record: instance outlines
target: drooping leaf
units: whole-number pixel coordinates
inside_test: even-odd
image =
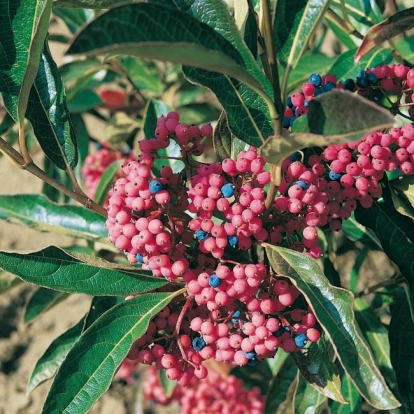
[[[0,295],[6,292],[16,286],[17,286],[22,283],[22,280],[16,276],[7,272],[4,272],[0,271]]]
[[[402,275],[406,278],[412,291],[414,290],[414,263],[412,259],[414,252],[414,229],[413,220],[406,216],[400,214],[396,211],[392,202],[389,187],[383,188],[383,198],[379,201],[375,201],[370,209],[357,208],[355,212],[355,216],[358,221],[373,230],[379,238],[383,249],[390,259],[398,265]]]
[[[331,360],[323,343],[321,341],[318,343],[312,343],[307,347],[301,351],[292,353],[291,357],[297,366],[303,377],[306,381],[312,387],[319,393],[334,400],[344,403],[345,401],[341,393],[341,385],[337,369]],[[321,401],[315,399],[315,403]]]
[[[105,312],[114,306],[119,303],[119,299],[115,297],[94,297],[91,304],[88,314],[84,317],[75,325],[62,334],[53,341],[42,356],[37,361],[30,378],[27,392],[29,393],[41,383],[53,377],[65,359],[67,354],[74,344],[79,338],[82,332],[88,328],[94,322]]]
[[[327,403],[327,397],[319,392],[306,381],[303,376],[299,376],[293,402],[294,406],[295,412],[299,413],[314,414],[319,414],[323,413],[326,409]]]
[[[113,376],[134,343],[138,339],[145,333],[151,318],[155,315],[173,299],[177,292],[168,293],[146,294],[121,303],[113,307],[103,315],[82,335],[69,352],[58,372],[53,383],[43,408],[42,414],[72,413],[80,414],[87,413],[97,400],[108,388]]]
[[[253,387],[260,387],[262,394],[266,395],[268,392],[271,379],[272,380],[273,376],[269,366],[266,361],[260,361],[257,365],[253,370],[248,366],[239,367],[239,366],[234,367],[230,372],[231,375],[234,375],[238,378],[242,379],[247,389],[251,389]]]
[[[80,206],[64,205],[59,205],[54,203],[49,200],[42,194],[23,194],[19,195],[4,195],[0,196],[0,219],[6,220],[10,222],[32,227],[40,231],[55,232],[69,236],[94,241],[106,242],[108,232],[105,226],[105,219],[97,213]]]
[[[298,63],[307,46],[308,42],[322,18],[329,4],[330,0],[285,0],[276,2],[274,28],[274,32],[273,36],[276,49],[278,52],[278,59],[284,70],[281,87],[283,97],[287,88],[289,75]]]
[[[414,323],[412,311],[414,304],[414,294],[408,290],[402,294],[393,306],[391,322],[389,328],[390,354],[391,362],[394,369],[397,381],[399,394],[404,407],[409,412],[413,412],[414,408]]]
[[[130,294],[148,291],[161,287],[167,283],[165,279],[152,277],[150,271],[138,270],[131,266],[122,266],[116,265],[99,258],[66,251],[55,246],[51,246],[39,251],[21,253],[15,252],[0,252],[0,268],[16,275],[25,281],[31,283],[51,289],[69,293],[83,293],[98,296],[126,296]]]
[[[25,307],[23,319],[26,324],[32,321],[41,314],[45,312],[58,304],[62,301],[66,299],[69,295],[65,293],[52,290],[40,287],[33,293]]]
[[[333,346],[342,365],[361,394],[372,406],[382,409],[388,409],[398,407],[399,403],[389,389],[377,366],[367,345],[364,341],[355,320],[353,309],[353,295],[347,290],[330,285],[316,261],[300,253],[285,248],[263,244],[272,267],[279,274],[288,277],[295,286],[301,291]]]
[[[359,62],[366,54],[376,46],[381,44],[408,30],[412,29],[414,26],[414,8],[408,8],[410,9],[401,10],[380,23],[370,28],[366,34],[355,55],[355,62]]]

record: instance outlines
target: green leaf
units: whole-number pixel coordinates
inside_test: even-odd
[[[79,8],[100,9],[106,9],[121,3],[125,4],[128,0],[53,0],[53,6],[56,10],[56,8]],[[129,0],[131,4],[134,0]]]
[[[0,16],[0,37],[1,41],[0,56],[0,88],[6,109],[17,123],[19,118],[18,111],[19,97],[23,89],[23,95],[20,104],[20,116],[24,116],[26,110],[28,95],[36,75],[43,43],[47,33],[51,8],[51,0],[38,0],[34,1],[26,0],[17,2],[12,0],[0,0],[0,8],[3,12]]]
[[[203,68],[228,75],[256,88],[261,89],[261,84],[244,68],[242,58],[235,48],[224,38],[207,25],[199,22],[188,14],[175,9],[153,4],[139,3],[112,8],[110,12],[100,15],[87,25],[73,40],[68,49],[67,54],[84,54],[88,56],[102,54],[109,54],[113,55],[124,54],[134,55],[150,59],[156,59]],[[160,20],[163,24],[159,25]]]
[[[252,370],[252,367],[248,366],[239,367],[239,366],[234,367],[230,372],[231,375],[234,375],[238,378],[242,379],[246,388],[250,389],[254,387],[259,387],[264,395],[268,393],[270,382],[273,377],[271,370],[267,361],[260,361]]]
[[[26,305],[23,318],[24,323],[28,323],[34,320],[38,316],[43,313],[47,311],[58,304],[69,296],[68,294],[40,287],[33,294]]]
[[[322,341],[317,342],[319,343],[312,343],[301,351],[292,353],[291,357],[299,369],[303,377],[306,381],[311,386],[319,393],[334,400],[344,403],[346,402],[341,393],[341,385],[337,369],[331,360],[325,347]]]
[[[4,116],[0,123],[0,135],[7,133],[7,131],[15,125],[15,123],[13,119],[8,112],[5,112]]]
[[[414,294],[407,290],[406,294],[402,294],[395,304],[392,310],[392,316],[389,328],[390,354],[392,365],[395,371],[398,387],[400,397],[404,407],[410,412],[414,412],[414,318],[413,312],[414,300]]]
[[[6,292],[16,286],[17,286],[22,283],[22,280],[14,275],[7,272],[4,272],[0,271],[0,295]]]
[[[0,267],[4,270],[17,275],[26,282],[67,293],[82,293],[99,296],[123,296],[153,290],[168,283],[165,279],[152,277],[150,271],[138,270],[132,266],[122,266],[116,265],[99,258],[66,251],[53,246],[37,251],[22,253],[0,251]]]
[[[414,219],[414,176],[403,176],[396,179],[389,181],[391,187],[392,199],[396,208],[398,212]],[[394,198],[394,192],[392,190],[398,191]]]
[[[231,154],[232,134],[228,126],[227,118],[225,112],[223,111],[220,116],[217,123],[216,127],[214,129],[213,140],[213,144],[216,155],[219,161],[220,161],[226,158],[230,158]]]
[[[338,80],[344,81],[349,78],[354,80],[360,71],[377,66],[381,64],[386,64],[391,62],[392,54],[391,50],[379,48],[369,53],[357,63],[354,62],[354,57],[357,49],[355,48],[343,53],[338,57],[327,72],[328,73],[337,76]]]
[[[96,191],[94,199],[98,204],[104,205],[106,199],[109,191],[114,182],[116,176],[124,162],[124,160],[120,160],[112,163],[107,167],[102,175],[98,185]]]
[[[39,69],[33,86],[30,92],[29,101],[26,116],[32,125],[37,139],[47,157],[57,166],[62,170],[66,170],[69,165],[72,169],[77,164],[78,158],[76,136],[70,121],[68,107],[67,109],[64,87],[59,71],[55,62],[46,43],[45,44],[39,65]]]
[[[162,369],[157,371],[158,377],[168,399],[172,395],[174,390],[177,385],[177,382],[169,379],[167,378],[165,369]]]
[[[171,301],[180,292],[148,294],[131,299],[113,307],[103,315],[82,335],[69,352],[64,362],[58,372],[46,400],[42,413],[47,414],[75,413],[80,414],[87,413],[97,400],[108,388],[113,376],[134,343],[138,339],[146,332],[150,319]]]
[[[407,280],[412,291],[414,290],[414,261],[410,258],[414,257],[414,228],[412,219],[397,212],[394,207],[391,198],[390,189],[387,187],[383,189],[383,198],[379,201],[375,201],[370,209],[358,208],[355,212],[355,217],[359,222],[373,230],[379,238],[383,249],[390,259],[396,263],[401,273]]]
[[[22,194],[20,195],[4,195],[0,196],[0,219],[6,220],[10,222],[32,227],[40,231],[54,232],[77,238],[81,238],[92,241],[106,242],[108,231],[105,226],[105,219],[97,213],[80,206],[64,205],[59,205],[54,203],[49,200],[42,194]]]
[[[404,37],[404,38],[397,40],[394,41],[394,44],[397,50],[401,56],[403,56],[406,61],[410,62],[414,60],[414,51],[412,47],[414,40],[414,35],[412,36]]]
[[[353,49],[357,46],[354,40],[351,35],[343,26],[342,22],[340,22],[329,13],[331,12],[327,12],[324,17],[326,22],[335,35],[342,44],[349,49]]]
[[[355,242],[358,241],[370,247],[375,250],[382,250],[381,243],[376,235],[371,229],[367,228],[357,221],[356,222],[355,218],[353,214],[350,218],[343,221],[343,225],[342,227],[345,234],[350,240]]]
[[[90,89],[81,89],[71,97],[67,104],[70,112],[81,113],[91,109],[98,105],[102,103],[102,100],[96,92]]]
[[[383,19],[380,8],[375,0],[345,0],[347,1],[339,0],[331,0],[331,7],[336,11],[339,16],[348,18],[358,31],[362,33],[366,32],[367,28],[382,21]],[[343,15],[342,2],[346,12],[346,16]]]
[[[75,33],[82,25],[86,23],[92,18],[93,18],[94,14],[90,9],[85,7],[85,8],[74,9],[70,9],[54,8],[53,13],[63,21],[71,33]],[[56,6],[56,1],[54,1],[54,6]]]
[[[56,338],[49,346],[43,355],[37,361],[30,378],[27,392],[29,393],[35,388],[43,382],[53,377],[65,359],[68,353],[83,332],[105,312],[118,303],[117,297],[95,297],[92,301],[90,309],[87,315],[81,319],[78,323]]]
[[[396,36],[402,34],[406,31],[412,29],[414,26],[414,8],[409,8],[396,13],[380,23],[370,28],[364,37],[355,55],[355,62],[359,62],[366,54],[376,46],[390,40]]]
[[[283,79],[281,83],[282,97],[286,92],[290,72],[295,68],[299,61],[307,46],[308,42],[322,18],[331,0],[283,0],[276,3],[274,30],[273,36],[276,50],[278,51],[278,60],[284,69]]]
[[[189,125],[195,124],[196,125],[212,122],[216,120],[220,116],[220,111],[214,106],[208,103],[192,103],[187,105],[178,107],[177,111],[179,114],[181,119],[186,120]]]
[[[295,286],[301,291],[333,346],[342,365],[360,392],[371,405],[380,409],[388,409],[398,407],[399,403],[390,391],[374,361],[372,354],[363,339],[356,323],[353,311],[353,295],[347,290],[330,285],[316,261],[302,254],[289,249],[263,244],[270,262],[276,273],[288,277]]]
[[[45,381],[53,377],[58,369],[65,359],[69,351],[81,335],[84,323],[84,317],[78,323],[56,338],[49,346],[43,355],[38,359],[30,377],[27,392],[29,394],[32,390]]]
[[[314,388],[301,376],[299,376],[293,402],[295,412],[299,413],[314,414],[320,414],[326,411],[327,400],[326,396],[320,393]]]

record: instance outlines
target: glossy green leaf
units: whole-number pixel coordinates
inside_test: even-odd
[[[392,191],[392,198],[394,205],[398,212],[414,219],[414,176],[403,176],[389,182],[391,189],[396,190],[397,194]]]
[[[313,414],[321,414],[326,411],[327,401],[327,397],[319,392],[314,388],[301,376],[299,376],[294,396],[293,405],[294,403],[294,409],[296,413]]]
[[[370,52],[356,64],[354,61],[354,57],[357,49],[355,48],[342,53],[336,60],[327,72],[328,73],[336,75],[339,81],[343,81],[349,78],[351,79],[355,79],[359,72],[368,68],[374,67],[380,64],[386,64],[391,62],[392,54],[391,50],[379,48]]]
[[[250,389],[254,387],[259,387],[263,395],[266,395],[268,392],[271,379],[272,380],[273,376],[267,361],[260,361],[252,370],[250,366],[245,366],[241,367],[237,366],[233,368],[230,372],[231,375],[234,375],[238,378],[242,379],[247,389]]]
[[[41,413],[48,414],[68,413],[79,414],[87,413],[101,395],[107,390],[116,371],[129,351],[134,342],[144,334],[151,318],[155,315],[173,299],[177,292],[148,294],[131,299],[113,307],[103,315],[82,335],[69,352],[58,372],[53,383]]]
[[[390,259],[396,263],[401,273],[407,280],[410,286],[411,290],[414,290],[414,262],[411,257],[414,257],[414,231],[413,220],[406,216],[399,214],[395,209],[391,199],[390,191],[387,187],[383,189],[383,198],[379,201],[375,201],[370,209],[357,208],[355,212],[355,217],[359,222],[373,230],[379,238],[383,249]]]
[[[32,227],[40,231],[54,232],[72,237],[81,238],[88,240],[106,242],[108,231],[105,226],[105,218],[98,214],[83,207],[70,205],[59,205],[54,203],[49,200],[42,194],[22,194],[20,195],[4,195],[0,196],[0,219],[6,220],[10,222]]]
[[[69,99],[67,104],[70,112],[81,113],[91,109],[102,103],[102,100],[96,92],[90,89],[81,89]]]
[[[38,251],[22,253],[14,252],[0,252],[0,267],[4,270],[19,276],[24,281],[51,289],[69,293],[83,293],[98,296],[121,296],[153,290],[166,284],[166,279],[152,277],[150,271],[138,270],[132,266],[122,266],[116,265],[99,258],[76,253],[69,253],[64,250],[54,246],[50,246]]]
[[[109,191],[112,186],[119,171],[125,160],[120,160],[112,163],[107,167],[102,175],[98,185],[96,189],[94,200],[99,204],[104,205],[106,199]]]
[[[263,244],[270,262],[276,273],[288,277],[297,288],[302,292],[317,318],[325,333],[330,340],[342,365],[360,392],[371,405],[380,409],[388,409],[398,407],[399,403],[390,391],[375,362],[369,348],[363,339],[356,323],[353,311],[353,295],[347,290],[330,285],[316,261],[300,253],[284,248]]]
[[[38,359],[30,377],[27,392],[29,393],[35,388],[43,382],[53,377],[65,359],[68,353],[83,332],[105,312],[118,303],[117,297],[95,297],[92,301],[90,309],[87,315],[81,319],[78,323],[56,338],[49,346],[43,355]]]
[[[55,8],[53,12],[55,16],[59,17],[64,23],[70,31],[71,33],[75,33],[79,28],[90,20],[94,16],[94,12],[88,8],[81,8],[73,9],[65,8],[67,9],[59,8]],[[53,4],[56,5],[56,0]]]
[[[336,401],[332,401],[330,405],[331,412],[335,414],[360,414],[362,411],[362,399],[358,391],[349,377],[345,371],[339,365],[339,369],[341,373],[341,391],[345,398],[348,404],[342,404]]]
[[[404,407],[409,412],[414,412],[414,322],[412,310],[414,305],[414,294],[406,290],[406,294],[401,295],[395,304],[392,310],[392,316],[389,328],[390,354],[391,362],[396,374],[399,394]]]
[[[414,26],[414,8],[408,8],[410,9],[401,10],[380,23],[370,28],[364,37],[355,55],[355,62],[357,62],[376,46],[394,38],[395,36],[399,35],[408,30],[412,29]]]
[[[33,293],[25,307],[24,315],[23,317],[24,323],[28,323],[32,321],[41,314],[47,311],[58,304],[62,301],[66,299],[69,295],[65,293],[52,290],[40,287]]]
[[[25,102],[21,101],[21,114],[23,118],[26,109],[28,93],[36,75],[43,43],[46,36],[51,6],[50,0],[38,0],[34,1],[28,0],[19,1],[9,0],[0,0],[0,7],[0,37],[1,41],[0,58],[0,91],[3,97],[5,106],[12,117],[18,123],[18,105],[19,97],[24,87]]]
[[[345,234],[350,240],[355,242],[357,241],[361,242],[365,245],[367,245],[376,250],[382,250],[381,244],[378,238],[374,232],[370,229],[364,226],[355,219],[354,214],[351,217],[343,221],[343,230]]]
[[[17,286],[22,283],[22,280],[16,276],[7,272],[0,271],[0,295],[6,292],[16,286]]]
[[[331,0],[283,0],[276,3],[274,27],[274,32],[273,36],[276,50],[278,51],[278,60],[284,69],[282,82],[281,83],[282,97],[286,92],[290,72],[295,68],[306,48],[309,40],[323,17],[324,13]]]
[[[54,376],[58,368],[60,367],[69,351],[81,335],[84,323],[84,317],[78,323],[59,336],[51,343],[42,356],[38,359],[30,377],[27,392],[29,393],[40,384]]]
[[[268,393],[267,392],[264,414],[275,414],[280,406],[281,406],[286,399],[289,387],[292,383],[297,375],[298,371],[296,365],[292,363],[291,359],[288,359],[275,377],[271,381]]]
[[[349,32],[343,26],[342,22],[338,22],[335,18],[332,17],[329,11],[325,15],[325,21],[340,42],[349,49],[353,49],[357,46],[353,38]]]
[[[414,35],[403,38],[394,41],[394,44],[397,50],[401,56],[404,56],[404,59],[410,62],[414,60],[414,51],[412,45],[414,41]]]
[[[53,0],[53,8],[78,8],[101,9],[106,9],[122,3],[124,4],[128,2],[128,0]],[[135,0],[129,0],[130,4]]]
[[[341,385],[337,369],[331,360],[325,347],[321,340],[317,343],[312,343],[301,351],[297,352],[291,354],[291,357],[299,369],[305,381],[319,393],[334,400],[344,403],[345,401],[341,393]]]
[[[362,265],[364,262],[368,254],[369,250],[365,245],[361,250],[358,251],[350,273],[349,288],[350,291],[354,293],[357,291],[358,283],[360,279],[360,272]]]
[[[381,12],[376,0],[332,0],[331,3],[332,8],[337,11],[337,14],[350,20],[351,24],[353,24],[358,31],[364,34],[368,29],[370,27],[382,21],[383,19]],[[343,15],[342,3],[345,6],[346,16]]]
[[[207,69],[231,76],[247,84],[261,89],[261,85],[246,69],[239,53],[228,41],[207,25],[199,22],[186,13],[170,8],[154,4],[137,3],[113,8],[110,12],[100,15],[87,25],[72,41],[67,52],[69,54],[84,54],[88,56],[102,54],[129,54],[151,59],[163,60]],[[118,25],[119,20],[124,24]],[[159,25],[160,20],[163,24]]]
[[[29,96],[29,104],[27,109],[26,116],[32,125],[35,134],[43,150],[47,156],[55,165],[61,169],[66,170],[68,166],[72,167],[76,166],[78,159],[76,136],[70,121],[69,113],[66,102],[64,87],[59,71],[46,43],[41,58],[38,72]]]

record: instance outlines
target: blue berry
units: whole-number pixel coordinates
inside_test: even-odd
[[[208,233],[204,231],[201,229],[200,229],[195,232],[196,238],[200,241],[202,241],[208,238]]]
[[[289,159],[293,162],[301,160],[302,156],[302,154],[298,151],[294,153],[289,156]]]
[[[235,325],[239,323],[239,319],[241,315],[240,311],[237,311],[233,313],[232,317],[231,322]]]
[[[308,81],[313,84],[313,85],[317,87],[321,86],[322,80],[321,76],[317,74],[313,74],[309,77]]]
[[[231,246],[234,247],[237,245],[238,241],[238,237],[234,235],[230,235],[232,236],[228,236],[228,241]]]
[[[305,334],[301,333],[302,334],[298,334],[294,339],[295,343],[298,347],[303,348],[307,342],[307,338]]]
[[[327,92],[331,90],[336,88],[336,84],[332,82],[328,82],[323,88],[325,92]]]
[[[378,79],[376,75],[372,72],[367,72],[366,74],[366,78],[367,80],[371,85],[375,83],[377,80]]]
[[[304,190],[307,190],[308,188],[308,183],[304,182],[306,181],[299,180],[301,181],[297,181],[293,184],[298,185]]]
[[[163,184],[159,181],[155,179],[154,179],[149,182],[149,191],[153,194],[155,194],[162,190],[164,188]]]
[[[297,117],[295,116],[291,118],[289,123],[290,125],[288,126],[292,127],[294,122],[296,121]]]
[[[344,82],[344,89],[353,92],[355,91],[355,83],[353,79],[346,79]]]
[[[356,82],[359,87],[363,88],[367,88],[369,85],[369,83],[366,77],[365,76],[363,77],[357,77],[357,81]]]
[[[254,359],[250,359],[248,362],[248,365],[251,366],[257,366],[258,364],[258,360]]]
[[[315,97],[326,92],[325,91],[322,87],[319,88],[314,91],[314,97]]]
[[[293,104],[290,96],[288,96],[287,101],[286,103],[289,108],[293,108],[294,106]]]
[[[309,101],[305,99],[303,105],[306,107],[310,106],[309,105]]]
[[[333,181],[336,181],[340,179],[341,175],[340,173],[337,173],[333,171],[330,171],[329,174],[329,179]]]
[[[292,119],[286,116],[284,116],[283,121],[283,127],[285,128],[289,128],[290,124],[290,119]]]
[[[136,256],[136,258],[137,262],[143,264],[144,262],[143,256],[142,255],[138,253]]]
[[[221,280],[214,272],[209,278],[209,285],[214,288],[219,286],[221,284]]]
[[[206,346],[206,343],[203,338],[199,337],[195,337],[192,342],[192,346],[196,351],[200,351],[202,349]]]
[[[248,359],[251,360],[255,358],[256,356],[256,352],[252,351],[250,352],[244,352],[244,356]]]
[[[221,191],[222,195],[226,198],[232,197],[234,193],[235,187],[233,184],[229,183],[227,183],[221,187]]]

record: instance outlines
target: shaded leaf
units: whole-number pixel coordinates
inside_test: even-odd
[[[414,256],[414,228],[412,219],[397,212],[393,205],[389,188],[385,187],[383,190],[383,196],[380,202],[377,199],[369,209],[358,207],[355,212],[355,216],[358,221],[373,230],[379,238],[383,249],[390,259],[396,263],[400,270],[402,275],[406,278],[412,291],[414,290],[414,263],[412,259]]]
[[[36,317],[50,309],[58,304],[69,296],[68,294],[40,287],[33,293],[25,307],[23,319],[26,324],[34,320]]]
[[[346,16],[343,17],[342,0],[331,0],[331,7],[338,12],[336,13],[344,18],[348,18],[358,31],[364,34],[368,28],[373,25],[382,21],[383,19],[380,8],[378,6],[377,1],[371,0],[348,0],[343,3],[346,12]]]
[[[327,401],[327,397],[319,392],[314,388],[301,376],[299,376],[293,402],[295,412],[299,413],[314,414],[318,414],[323,413],[326,409]]]
[[[53,0],[53,8],[79,8],[100,9],[104,9],[109,8],[118,4],[125,3],[129,1],[127,0]],[[129,0],[131,4],[134,0]]]
[[[414,176],[403,176],[389,182],[391,189],[394,189],[398,191],[398,195],[395,196],[399,198],[399,201],[393,196],[392,199],[396,208],[400,213],[408,216],[414,218]],[[394,195],[392,190],[391,193]]]
[[[22,280],[16,276],[7,272],[4,272],[0,271],[0,294],[2,294],[6,292],[16,286],[17,286],[22,283]]]
[[[86,23],[92,18],[94,14],[90,8],[83,6],[83,8],[75,8],[77,9],[69,8],[64,9],[62,8],[55,8],[53,12],[55,15],[61,19],[70,31],[71,33],[75,33],[82,25]],[[54,1],[54,6],[56,6],[58,2]]]
[[[399,394],[404,407],[410,412],[414,412],[414,323],[412,311],[414,304],[414,294],[406,290],[406,294],[402,294],[396,302],[392,310],[392,316],[389,328],[390,354],[391,362],[396,374]]]
[[[334,17],[333,17],[329,11],[324,15],[325,21],[338,39],[341,43],[349,49],[353,49],[357,46],[354,40],[349,32],[344,27],[341,21],[339,21]]]
[[[81,89],[71,97],[67,104],[70,112],[81,113],[91,109],[103,102],[102,100],[96,92],[90,89]]]
[[[150,271],[138,270],[131,266],[121,266],[113,264],[102,259],[73,252],[69,253],[62,249],[52,246],[38,251],[24,253],[10,252],[0,252],[0,268],[18,276],[25,281],[31,283],[51,289],[69,293],[82,293],[99,296],[126,296],[130,294],[148,291],[161,287],[167,283],[166,279],[152,277]]]
[[[408,8],[410,9],[401,10],[380,23],[370,28],[364,37],[355,55],[355,62],[359,62],[366,54],[376,46],[381,44],[386,41],[390,40],[396,36],[401,34],[405,31],[412,29],[414,26],[414,8]]]
[[[346,402],[341,393],[341,385],[337,369],[331,360],[325,347],[322,341],[317,342],[319,343],[312,343],[301,351],[292,353],[291,357],[299,369],[302,376],[306,381],[311,386],[318,392],[329,398],[343,403]],[[315,399],[315,404],[321,400]]]
[[[101,395],[107,390],[116,371],[128,353],[133,343],[145,333],[151,318],[155,315],[173,299],[177,292],[167,293],[148,294],[134,298],[119,304],[110,309],[85,331],[69,352],[64,362],[60,368],[53,383],[42,411],[45,414],[72,412],[78,414],[87,413]],[[70,394],[66,391],[70,389]]]
[[[409,36],[402,39],[395,40],[394,43],[395,46],[400,55],[403,56],[406,61],[410,62],[414,60],[414,51],[412,47],[412,45],[414,41],[414,35],[410,36]]]
[[[0,219],[6,220],[10,222],[32,227],[40,231],[51,231],[72,237],[81,238],[88,240],[106,242],[108,231],[105,226],[105,219],[100,215],[83,207],[68,205],[59,205],[52,202],[43,194],[23,194],[19,195],[4,195],[0,196]]]
[[[316,261],[300,253],[284,248],[263,244],[270,262],[276,273],[288,277],[297,288],[301,291],[332,344],[342,365],[364,398],[374,407],[388,409],[398,407],[399,403],[392,394],[378,369],[367,345],[362,338],[353,313],[353,295],[347,290],[330,285]]]
[[[370,229],[364,226],[355,220],[354,214],[351,217],[343,221],[343,230],[345,234],[350,240],[355,242],[359,241],[375,250],[382,250],[381,244],[378,238],[374,232]]]
[[[87,314],[84,319],[83,332],[87,329],[104,313],[119,303],[123,302],[124,298],[117,297],[111,296],[95,296],[92,301],[90,308]]]
[[[214,128],[213,139],[213,144],[216,155],[219,161],[231,157],[231,153],[232,135],[230,130],[228,126],[227,118],[225,112],[223,111],[220,116],[217,123],[216,127]]]
[[[250,389],[254,387],[260,387],[262,394],[266,395],[269,390],[270,381],[272,380],[273,376],[267,361],[258,361],[258,363],[253,369],[249,366],[243,366],[241,367],[237,366],[231,369],[230,374],[234,375],[238,378],[242,379],[247,389]]]
[[[15,123],[13,119],[8,112],[5,112],[4,116],[0,123],[0,135],[2,135],[4,134],[11,128],[15,125]]]

